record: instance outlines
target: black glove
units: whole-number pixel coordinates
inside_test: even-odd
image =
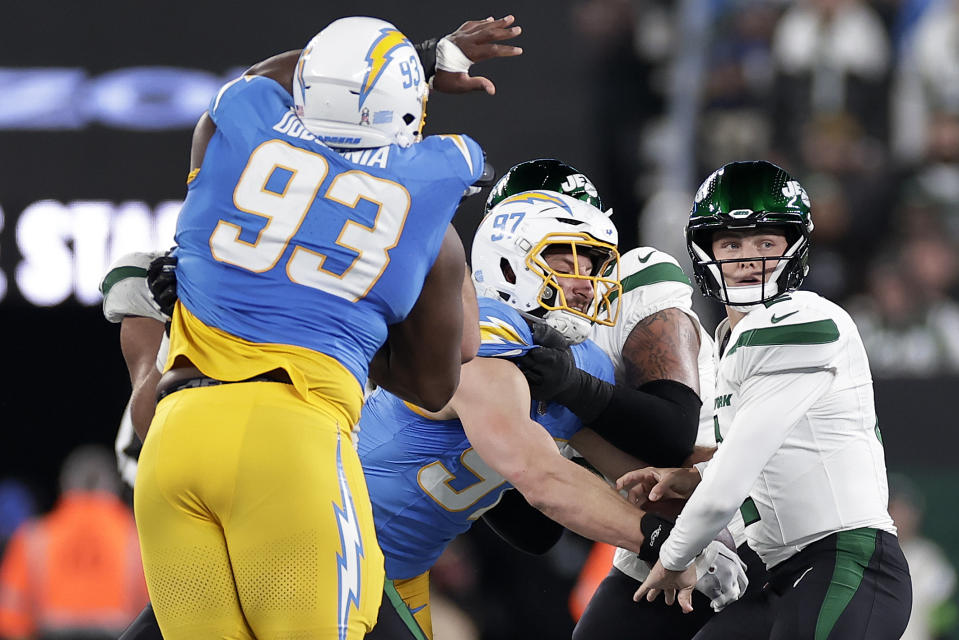
[[[428,83],[436,73],[436,51],[438,42],[440,38],[433,38],[413,46],[416,51],[419,58],[425,74],[425,79]]]
[[[512,360],[519,368],[529,383],[531,396],[537,400],[562,404],[572,411],[587,425],[593,422],[607,406],[613,394],[614,386],[577,368],[572,352],[568,348],[558,349],[553,347],[539,346]]]
[[[177,300],[177,282],[175,272],[177,259],[168,252],[152,261],[147,269],[147,284],[155,301],[163,313],[172,317],[174,307]]]

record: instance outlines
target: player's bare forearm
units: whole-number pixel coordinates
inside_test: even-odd
[[[640,522],[644,512],[629,504],[596,475],[556,453],[548,458],[540,458],[539,464],[526,474],[509,481],[520,490],[529,502],[549,517],[569,529],[585,537],[628,549],[638,553],[643,541]]]
[[[256,75],[270,78],[277,82],[292,94],[293,78],[293,74],[302,49],[297,49],[278,54],[260,62],[255,64],[246,71],[244,75]]]
[[[120,336],[122,353],[126,362],[132,386],[131,399],[131,418],[134,428],[141,440],[145,437],[155,410],[156,386],[160,376],[155,364],[164,329],[164,324],[151,318],[131,316],[122,319]]]
[[[193,172],[201,167],[205,154],[209,142],[216,130],[216,126],[207,111],[201,117],[195,127],[192,139],[190,161],[190,171]]]
[[[596,475],[563,457],[551,435],[540,425],[529,419],[530,396],[525,379],[513,363],[497,358],[478,357],[464,366],[461,384],[451,404],[463,425],[470,442],[482,459],[520,491],[529,503],[557,522],[583,536],[638,551],[643,539],[640,523],[643,512],[629,504]]]
[[[670,308],[652,314],[638,323],[631,331],[623,347],[623,353],[627,382],[631,387],[636,388],[654,380],[671,380],[684,384],[699,395],[700,391],[698,360],[700,337],[696,326],[687,314],[676,308]]]
[[[445,406],[457,388],[462,358],[464,313],[461,298],[465,268],[465,255],[461,241],[454,228],[449,225],[438,256],[425,281],[419,297],[405,320],[391,326],[387,343],[371,364],[370,377],[379,385],[399,396],[429,411],[437,411]]]
[[[590,464],[607,478],[613,479],[618,478],[632,470],[646,466],[646,463],[614,446],[593,430],[585,427],[579,431],[570,439],[570,443]]]
[[[470,361],[477,355],[481,342],[481,337],[479,329],[479,315],[477,297],[474,284],[468,269],[464,268],[464,276],[462,289],[463,319],[463,336],[461,344],[461,362],[465,364]]]
[[[695,446],[693,452],[682,465],[689,468],[698,463],[707,461],[711,459],[717,450],[716,447]]]

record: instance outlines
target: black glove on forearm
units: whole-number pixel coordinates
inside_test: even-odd
[[[568,349],[562,349],[540,346],[513,360],[523,373],[529,383],[531,396],[537,400],[562,404],[578,416],[584,424],[590,424],[607,406],[614,393],[614,386],[581,370],[576,366],[572,352]]]
[[[147,271],[147,284],[155,301],[163,313],[172,318],[174,306],[178,298],[177,291],[177,281],[175,273],[177,258],[167,253],[153,260],[150,264]]]
[[[413,46],[416,51],[423,67],[427,83],[435,75],[436,69],[436,50],[438,42],[440,38],[433,38]]]

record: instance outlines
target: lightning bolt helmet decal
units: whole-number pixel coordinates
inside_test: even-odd
[[[386,27],[380,30],[380,35],[372,44],[366,55],[366,60],[368,64],[368,69],[361,85],[359,97],[359,106],[362,107],[366,99],[372,91],[384,71],[392,60],[395,51],[404,46],[412,46],[403,34],[394,28]]]

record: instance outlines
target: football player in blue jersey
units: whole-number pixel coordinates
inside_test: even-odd
[[[178,302],[173,312],[167,371],[156,387],[161,398],[142,452],[135,501],[148,585],[164,637],[230,636],[251,638],[304,634],[314,637],[360,638],[374,623],[382,589],[382,558],[373,535],[372,518],[361,470],[349,438],[362,401],[362,386],[375,353],[387,356],[377,369],[381,383],[432,409],[443,405],[456,386],[462,354],[462,248],[447,226],[461,195],[481,176],[484,164],[481,148],[463,135],[420,139],[427,88],[424,70],[411,43],[389,23],[369,18],[349,18],[335,21],[314,38],[290,69],[289,58],[269,61],[223,87],[211,103],[209,119],[198,127],[188,194],[177,227]],[[446,293],[432,298],[446,312],[432,315],[429,323],[406,323],[429,291]]]
[[[517,488],[527,501],[554,520],[587,537],[616,544],[649,557],[661,519],[626,502],[604,481],[561,455],[560,448],[569,443],[575,446],[584,431],[581,417],[559,404],[532,401],[526,381],[511,359],[538,348],[522,312],[532,312],[575,344],[570,348],[578,367],[604,381],[613,380],[612,362],[595,344],[585,339],[594,323],[614,324],[621,292],[617,276],[616,231],[606,214],[585,202],[552,192],[532,191],[508,196],[485,216],[473,240],[472,271],[480,298],[481,345],[478,357],[462,366],[460,384],[450,403],[440,411],[429,412],[380,389],[368,399],[361,421],[359,452],[371,494],[378,540],[386,558],[387,594],[393,588],[429,636],[428,570],[449,542],[495,505],[509,488]],[[602,471],[639,463],[607,444],[593,443],[590,462]]]
[[[595,434],[585,431],[579,438],[579,446],[586,454],[597,435],[641,460],[672,459],[677,465],[706,456],[715,448],[712,414],[713,380],[712,341],[702,328],[691,306],[692,286],[673,258],[651,247],[640,247],[622,255],[620,275],[623,288],[620,319],[614,327],[595,325],[590,336],[615,363],[617,386],[589,378],[583,371],[570,373],[569,353],[555,345],[533,350],[515,360],[529,381],[533,398],[556,401],[578,411]],[[667,640],[689,640],[712,614],[709,603],[719,608],[741,595],[740,564],[730,549],[714,544],[709,553],[716,555],[712,572],[698,583],[696,597],[700,606],[689,616],[662,601],[633,603],[631,596],[649,570],[649,565],[623,549],[617,550],[612,570],[599,586],[573,632],[574,639],[634,637],[638,628],[650,636]],[[491,190],[486,209],[511,196],[530,189],[544,189],[571,196],[603,209],[599,195],[589,178],[573,167],[554,159],[542,158],[521,163],[509,169]],[[494,521],[497,532],[517,546],[536,553],[558,536],[533,515],[510,503],[500,505],[483,515],[486,522]],[[754,559],[761,572],[761,564],[743,543],[741,551]],[[508,518],[500,512],[505,505],[509,510]],[[697,446],[693,458],[689,458],[695,440]]]

